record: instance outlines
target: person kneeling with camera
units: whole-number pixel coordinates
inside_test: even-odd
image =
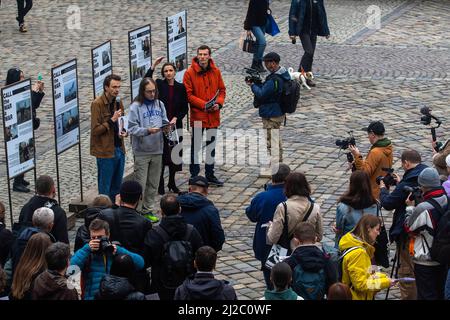
[[[406,206],[405,202],[410,192],[416,190],[418,185],[418,176],[427,166],[421,163],[421,156],[416,150],[405,150],[401,156],[401,165],[405,172],[402,179],[396,174],[393,174],[396,186],[392,193],[389,193],[389,188],[383,179],[380,182],[380,203],[383,208],[387,210],[394,210],[392,224],[389,233],[389,238],[391,242],[396,242],[396,252],[398,267],[396,277],[405,278],[405,277],[414,278],[414,268],[408,248],[408,235],[404,228],[406,210]],[[402,300],[416,300],[417,295],[415,282],[400,282],[399,286]]]
[[[94,219],[89,226],[90,236],[90,242],[77,251],[71,259],[71,265],[77,265],[81,270],[81,276],[82,280],[81,287],[82,293],[81,295],[83,300],[93,300],[99,290],[100,282],[105,275],[110,274],[111,266],[115,255],[128,255],[132,258],[136,272],[144,268],[144,261],[142,257],[123,248],[119,245],[109,242],[109,224],[105,221],[98,219]]]

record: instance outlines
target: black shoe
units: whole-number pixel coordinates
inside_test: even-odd
[[[29,193],[30,191],[30,189],[23,185],[19,184],[13,184],[13,191],[20,192]]]
[[[169,192],[178,194],[180,193],[180,189],[174,184],[173,185],[169,184],[168,186]]]
[[[205,177],[207,178],[209,184],[212,185],[220,187],[224,185],[224,182],[219,180],[213,175]]]
[[[21,180],[22,185],[27,186],[31,185],[30,184],[30,182],[29,182],[24,179]]]
[[[313,80],[307,79],[306,80],[306,84],[311,87],[316,87],[316,86],[315,82],[311,81]]]
[[[257,70],[258,66],[258,61],[254,60],[253,59],[252,64],[250,68],[256,70]]]

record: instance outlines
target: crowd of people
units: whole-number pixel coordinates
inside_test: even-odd
[[[214,161],[217,130],[220,125],[220,113],[225,104],[226,89],[219,69],[211,57],[211,48],[202,44],[184,76],[182,84],[175,81],[176,65],[164,63],[161,69],[161,79],[153,80],[153,74],[163,58],[157,58],[140,83],[138,95],[129,107],[127,132],[119,130],[119,118],[126,113],[120,98],[121,77],[113,73],[104,79],[104,93],[92,102],[90,153],[96,158],[98,177],[98,194],[91,206],[83,212],[85,221],[77,232],[72,256],[70,251],[66,213],[55,199],[55,183],[50,176],[40,176],[36,182],[36,193],[21,209],[18,223],[8,230],[5,225],[5,207],[0,202],[0,299],[23,300],[143,300],[147,299],[176,300],[236,300],[238,295],[228,281],[215,279],[214,272],[225,238],[218,209],[208,197],[210,186],[221,186],[225,183],[216,177]],[[263,300],[372,300],[380,290],[399,285],[402,299],[438,300],[450,297],[450,224],[449,220],[450,172],[450,150],[435,153],[434,160],[439,171],[422,163],[421,155],[416,150],[405,150],[401,156],[401,165],[405,172],[402,178],[385,170],[393,165],[393,146],[381,121],[373,121],[365,129],[371,147],[365,159],[354,143],[348,146],[353,159],[348,165],[353,169],[347,190],[338,200],[334,229],[336,235],[334,247],[323,244],[324,227],[320,206],[315,201],[305,173],[292,171],[282,160],[282,139],[274,139],[274,130],[279,130],[286,117],[283,107],[284,83],[292,79],[288,71],[280,65],[281,57],[277,52],[264,53],[266,44],[264,37],[269,5],[267,0],[251,0],[243,29],[255,35],[258,48],[253,57],[252,68],[260,72],[267,70],[270,74],[260,83],[248,81],[267,135],[267,148],[271,156],[278,151],[276,170],[272,170],[266,190],[256,195],[245,210],[248,219],[256,224],[253,242],[255,258],[260,261],[266,288]],[[317,36],[330,36],[323,1],[301,1],[292,1],[289,17],[289,35],[293,41],[300,36],[304,51],[298,71],[311,72]],[[190,112],[191,143],[189,191],[181,193],[176,184],[175,174],[182,170],[180,151],[176,154],[166,134],[171,128],[181,129],[183,118]],[[388,245],[382,210],[394,212],[388,239],[396,244],[396,253],[391,275],[381,272]],[[130,135],[134,162],[134,173],[131,180],[123,181],[125,158],[124,140]],[[70,266],[80,269],[79,291],[67,280],[67,271]],[[200,175],[199,153],[202,148],[203,133],[206,137],[205,177]],[[43,82],[34,86],[33,117],[43,95]],[[286,249],[286,255],[278,258],[272,266],[267,263],[275,245]],[[23,175],[15,180],[15,191],[28,192]],[[20,70],[11,68],[8,79],[14,75],[13,83],[24,78]],[[164,182],[165,166],[169,167],[168,194]],[[155,199],[158,192],[162,197],[158,204]],[[396,183],[388,183],[387,175]],[[22,16],[21,29],[25,29]]]

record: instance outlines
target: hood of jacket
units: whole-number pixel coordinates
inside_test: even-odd
[[[415,167],[406,171],[404,175],[402,180],[405,181],[413,180],[417,180],[418,177],[423,170],[429,166],[423,165],[425,164],[420,163]]]
[[[124,300],[131,293],[135,291],[135,289],[126,278],[116,276],[112,275],[105,275],[100,284],[98,295],[103,299],[108,300]]]
[[[342,252],[352,247],[364,247],[368,255],[372,258],[374,254],[375,248],[371,245],[352,234],[354,233],[349,232],[342,237],[339,243],[339,250]]]
[[[210,71],[208,70],[213,70],[217,69],[217,68],[212,58],[209,59],[209,61],[208,65],[206,69],[203,69],[200,65],[197,57],[195,57],[192,59],[192,63],[191,65],[195,72],[198,73],[204,73]]]
[[[291,77],[289,73],[285,67],[280,67],[277,71],[272,74],[274,74],[279,76],[283,78],[283,80],[288,81],[286,80],[291,80]]]
[[[213,300],[220,299],[222,295],[224,288],[225,281],[221,280],[215,279],[213,274],[205,273],[195,274],[194,278],[188,278],[185,282],[185,286],[189,294],[190,300]]]
[[[179,196],[177,199],[184,211],[185,210],[195,210],[211,205],[213,205],[213,203],[200,193],[192,192],[193,193],[189,193]]]
[[[292,256],[296,262],[300,264],[303,269],[310,272],[317,272],[324,268],[326,264],[327,260],[324,254],[321,249],[314,245],[304,245],[296,248],[292,254]]]
[[[159,226],[163,228],[171,237],[176,238],[183,238],[186,233],[186,227],[187,225],[184,219],[181,215],[175,215],[171,216],[167,216],[162,218],[160,223]]]
[[[106,207],[90,207],[88,208],[87,208],[83,211],[85,224],[84,224],[89,230],[89,226],[92,221],[96,218],[97,218],[101,210],[108,208]]]
[[[392,154],[393,150],[393,147],[391,142],[388,138],[384,138],[379,140],[372,145],[371,150],[374,148],[383,148],[383,152],[386,157],[388,157]]]
[[[67,281],[65,277],[61,275],[56,272],[50,271],[47,270],[37,277],[35,281],[33,289],[37,295],[37,296],[41,297],[50,296],[61,290],[67,289]]]

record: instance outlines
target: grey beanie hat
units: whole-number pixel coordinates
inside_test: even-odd
[[[429,188],[433,188],[440,187],[441,183],[438,171],[434,168],[426,168],[419,174],[418,179],[418,184],[423,187]]]

